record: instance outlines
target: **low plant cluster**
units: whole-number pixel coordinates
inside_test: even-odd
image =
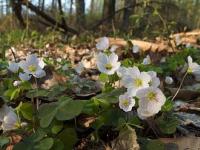
[[[83,139],[86,140],[89,146],[99,143],[106,143],[112,147],[112,141],[125,132],[135,130],[137,134],[137,139],[141,148],[146,149],[150,148],[164,149],[163,145],[157,138],[175,134],[176,130],[180,123],[173,111],[173,101],[179,91],[186,76],[193,76],[196,81],[200,81],[200,65],[197,63],[199,61],[197,57],[198,51],[191,47],[187,48],[183,47],[181,52],[174,54],[170,56],[161,58],[160,63],[154,64],[148,54],[143,58],[143,54],[137,45],[132,45],[127,48],[126,52],[131,50],[133,57],[127,58],[120,58],[117,54],[118,47],[114,45],[110,45],[107,37],[102,37],[96,45],[97,50],[96,59],[97,68],[100,73],[98,80],[101,87],[101,91],[83,98],[79,94],[83,92],[94,93],[97,82],[81,77],[85,70],[84,65],[81,61],[74,67],[66,60],[53,60],[47,57],[40,58],[35,54],[29,54],[26,59],[18,62],[8,62],[2,59],[0,65],[1,70],[0,75],[2,79],[0,82],[0,120],[2,133],[0,137],[0,147],[5,148],[13,142],[9,139],[14,135],[19,135],[22,139],[14,144],[14,150],[55,150],[78,149]],[[49,89],[41,88],[40,81],[49,75],[45,68],[56,65],[61,67],[55,69],[57,73],[68,78],[64,84],[54,86]],[[175,95],[171,95],[167,92],[166,87],[179,85]],[[174,73],[178,71],[183,73],[182,80],[179,84],[174,78]],[[193,57],[197,62],[193,62]]]

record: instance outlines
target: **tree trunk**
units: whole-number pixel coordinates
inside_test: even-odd
[[[39,9],[37,9],[39,8],[35,6],[30,2],[29,1],[26,3],[27,2],[23,3],[22,4],[27,7],[32,11],[34,12],[39,16],[40,16],[48,22],[55,26],[56,26],[64,30],[65,33],[70,32],[74,34],[78,34],[78,32],[74,29],[70,27],[66,24],[67,25],[63,26],[64,25],[58,22],[53,18],[44,12]]]
[[[71,0],[70,3],[70,8],[69,12],[70,16],[72,16],[73,6],[72,8],[73,4],[73,0]]]
[[[43,11],[44,9],[44,1],[46,0],[39,0],[38,3],[39,8]]]
[[[85,1],[83,0],[76,0],[76,22],[79,27],[84,27],[85,25]]]
[[[105,18],[111,15],[114,15],[115,11],[115,6],[116,0],[104,0],[103,11],[103,18]],[[109,23],[110,23],[113,21],[111,20],[106,21]]]
[[[42,0],[42,4],[41,8],[42,6],[41,10],[44,11],[45,4],[45,0]]]
[[[66,26],[65,22],[64,15],[62,8],[62,4],[61,0],[58,0],[59,12],[60,12],[61,22],[64,26]]]
[[[12,10],[14,13],[20,24],[23,29],[24,27],[25,29],[26,25],[23,18],[22,13],[22,8],[20,0],[10,0],[10,5],[11,3]]]
[[[91,0],[90,9],[90,14],[93,14],[94,13],[94,9],[95,3],[94,5],[94,0]]]
[[[129,26],[129,17],[133,14],[134,10],[134,7],[128,7],[129,6],[133,5],[134,6],[136,4],[136,0],[124,0],[124,7],[126,7],[124,10],[123,19],[122,24],[122,28],[121,26],[122,30],[127,31],[127,30]]]

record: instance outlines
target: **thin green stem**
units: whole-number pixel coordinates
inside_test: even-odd
[[[186,77],[188,73],[189,72],[186,72],[183,77],[179,86],[176,92],[172,98],[172,101],[175,99],[181,88]]]
[[[36,99],[36,110],[40,109],[39,108],[39,104],[38,93],[38,85],[37,80],[34,76],[36,87],[36,96],[37,94]]]

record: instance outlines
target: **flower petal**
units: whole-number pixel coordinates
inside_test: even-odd
[[[45,76],[46,76],[46,72],[45,71],[41,69],[42,70],[38,70],[34,73],[36,74],[32,74],[37,78],[41,78]]]
[[[30,75],[26,73],[19,73],[19,78],[23,81],[27,81],[31,79],[31,75]]]

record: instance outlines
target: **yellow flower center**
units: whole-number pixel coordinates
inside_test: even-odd
[[[112,69],[112,65],[109,63],[107,64],[105,64],[105,68],[108,70],[111,70]]]
[[[127,99],[123,100],[122,104],[126,107],[130,106],[129,105],[129,101],[130,100]]]
[[[34,65],[30,65],[28,68],[29,71],[31,72],[35,72],[37,69],[38,68]]]
[[[192,68],[189,67],[187,71],[188,73],[192,73],[193,72]]]
[[[155,100],[156,100],[156,93],[154,92],[149,92],[147,95],[147,96],[150,101]]]
[[[143,82],[141,79],[137,78],[136,80],[135,78],[134,84],[137,86],[135,87],[139,87],[142,86]]]

